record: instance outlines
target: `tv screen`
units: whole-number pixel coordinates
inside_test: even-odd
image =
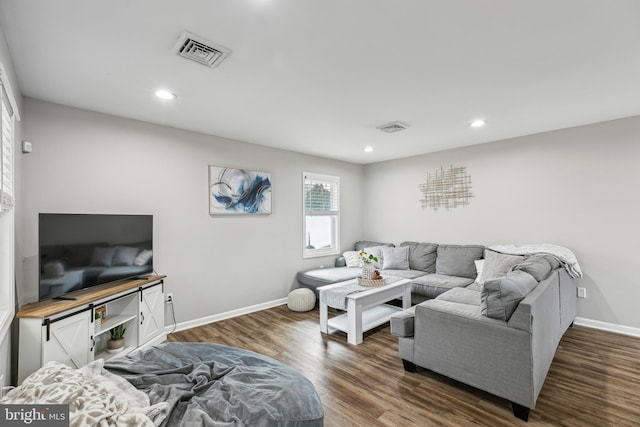
[[[63,214],[41,213],[39,217],[39,300],[60,297],[77,290],[134,277],[148,275],[153,272],[153,215],[72,214]]]

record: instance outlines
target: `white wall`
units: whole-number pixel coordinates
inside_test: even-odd
[[[302,260],[302,171],[341,176],[342,212],[341,240],[343,247],[350,246],[362,236],[362,166],[305,155],[96,113],[24,98],[24,137],[33,143],[33,153],[23,157],[23,217],[25,232],[22,243],[25,260],[25,280],[20,285],[19,299],[22,304],[37,299],[37,216],[39,212],[82,213],[150,213],[154,215],[154,266],[159,273],[167,275],[167,291],[174,293],[177,322],[184,322],[286,297],[294,284],[296,272],[322,264],[331,265],[335,257]],[[210,164],[271,172],[273,185],[273,214],[265,216],[212,217],[208,213],[208,168]]]
[[[580,285],[587,288],[587,299],[579,299],[578,316],[592,320],[639,328],[638,303],[640,296],[640,281],[637,268],[640,233],[640,116],[626,119],[562,130],[365,166],[365,235],[367,239],[397,242],[412,240],[442,243],[483,244],[506,243],[554,243],[568,247],[576,254],[585,275]],[[427,173],[450,165],[465,166],[471,176],[474,196],[469,206],[446,211],[421,208],[418,184],[425,181]]]

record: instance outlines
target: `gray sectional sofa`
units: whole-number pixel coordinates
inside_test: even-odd
[[[407,269],[386,269],[382,259],[382,275],[394,275],[412,279],[412,299],[415,305],[391,317],[391,333],[399,337],[399,351],[405,370],[412,372],[420,366],[509,400],[515,416],[526,421],[530,410],[534,407],[561,338],[576,316],[576,292],[577,280],[574,268],[581,274],[576,263],[572,266],[549,254],[514,255],[495,252],[478,245],[439,245],[427,243],[403,242],[399,247],[409,247]],[[312,288],[356,277],[362,269],[346,267],[344,258],[336,261],[337,267],[300,272],[297,277],[300,285]],[[377,242],[356,242],[355,251],[382,245]]]
[[[382,274],[410,279],[412,280],[412,303],[415,304],[433,298],[454,287],[463,287],[472,284],[477,275],[474,261],[483,258],[484,246],[478,245],[441,245],[430,243],[420,243],[407,241],[400,244],[400,248],[408,249],[408,265],[404,269],[392,268],[386,268],[385,259],[378,254],[378,258],[382,258],[379,263]],[[297,273],[297,280],[300,286],[309,288],[317,292],[318,287],[355,278],[361,274],[362,269],[358,267],[347,267],[345,257],[337,257],[334,268],[321,268]],[[354,251],[383,247],[393,248],[395,244],[370,241],[357,241],[354,246]],[[398,267],[392,263],[389,267]]]

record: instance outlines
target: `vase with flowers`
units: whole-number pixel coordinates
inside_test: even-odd
[[[361,260],[363,264],[362,275],[362,279],[373,279],[375,274],[375,267],[373,263],[378,262],[378,258],[374,255],[360,250],[359,255]]]

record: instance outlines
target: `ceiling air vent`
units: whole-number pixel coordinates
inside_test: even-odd
[[[404,130],[408,128],[409,126],[408,124],[398,121],[397,121],[383,125],[375,127],[384,132],[388,133],[392,133]]]
[[[179,38],[174,48],[174,50],[178,55],[212,68],[217,67],[222,60],[232,52],[228,49],[201,37],[185,31]]]

